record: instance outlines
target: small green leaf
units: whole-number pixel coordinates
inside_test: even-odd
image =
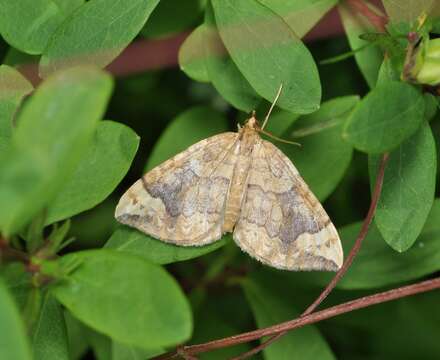
[[[6,65],[1,65],[0,68],[0,153],[5,149],[12,135],[13,129],[13,118],[23,98],[33,90],[33,87],[26,78],[25,78],[16,70]]]
[[[309,113],[318,109],[321,97],[321,89],[319,77],[316,65],[309,51],[288,26],[281,17],[265,6],[255,0],[242,1],[220,0],[213,0],[212,2],[220,35],[231,57],[241,72],[257,93],[272,103],[281,84],[283,84],[283,90],[277,104],[281,108],[297,113]]]
[[[65,19],[66,15],[57,5],[53,0],[22,0],[18,1],[0,0],[0,33],[7,42],[16,48],[24,52],[31,54],[41,54],[45,48],[52,35]]]
[[[212,7],[209,3],[205,12],[205,21],[206,35],[204,44],[206,53],[205,64],[209,78],[216,89],[224,98],[228,102],[236,108],[246,112],[250,112],[256,108],[260,99],[248,82],[239,71],[237,67],[228,54],[218,33]]]
[[[436,153],[435,142],[429,125],[425,123],[416,133],[404,142],[395,150],[391,154],[386,168],[382,192],[377,207],[375,218],[376,224],[386,242],[394,249],[401,252],[411,247],[421,232],[434,200],[436,177]],[[371,185],[373,188],[381,156],[370,156],[369,163]]]
[[[52,291],[56,298],[79,319],[92,328],[122,343],[137,346],[148,349],[175,345],[187,340],[191,334],[192,324],[190,308],[184,295],[173,278],[160,267],[150,263],[139,257],[109,250],[95,250],[72,253],[61,258],[61,265],[77,259],[82,263],[66,280],[53,286]]]
[[[31,353],[26,334],[25,328],[18,309],[7,289],[0,278],[0,359],[28,360],[32,359]]]
[[[294,1],[276,0],[258,0],[262,3],[282,17],[300,39],[307,34],[314,26],[331,8],[337,4],[338,0],[298,0]]]
[[[64,319],[63,311],[59,303],[53,297],[48,294],[46,294],[43,301],[39,317],[33,329],[32,335],[33,351],[35,360],[58,360],[69,359],[68,342],[66,325]]]
[[[101,202],[111,193],[126,174],[136,153],[139,143],[139,137],[128,127],[122,124],[110,121],[104,121],[99,124],[93,140],[71,178],[60,191],[58,195],[50,205],[47,215],[46,225],[72,216],[89,209]]]
[[[156,264],[165,264],[192,259],[216,250],[225,245],[230,237],[226,236],[210,245],[198,247],[194,246],[184,247],[166,243],[148,236],[137,230],[125,226],[121,226],[114,232],[104,247],[140,256]]]
[[[0,229],[7,235],[15,233],[24,225],[50,201],[72,173],[90,141],[110,95],[112,85],[110,77],[102,72],[91,68],[81,67],[58,73],[43,83],[25,105],[17,121],[18,124],[7,152],[1,155],[2,170],[0,176]]]
[[[207,34],[206,33],[206,26],[203,24],[195,28],[191,34],[186,39],[179,49],[178,59],[181,70],[185,72],[189,77],[197,81],[204,82],[208,82],[210,81],[205,63],[205,55],[204,48]]]
[[[202,16],[202,12],[205,0],[161,0],[153,12],[146,25],[141,32],[142,35],[149,38],[156,38],[170,36],[173,34],[190,29]],[[178,14],[178,16],[170,16],[170,14]]]
[[[160,0],[127,0],[123,1],[105,0],[95,0],[87,2],[76,11],[58,28],[44,52],[40,62],[40,73],[42,77],[46,77],[53,72],[73,65],[86,64],[91,64],[101,67],[108,65],[133,39],[141,29]]]
[[[253,275],[242,283],[247,298],[253,311],[258,327],[262,328],[268,326],[295,318],[297,318],[300,314],[289,301],[285,294],[272,286],[269,278],[264,278]],[[311,325],[291,332],[275,343],[268,347],[263,351],[265,360],[299,359],[303,360],[312,359],[335,359],[330,348],[315,326]]]
[[[340,181],[350,163],[352,156],[352,146],[343,140],[341,133],[342,125],[360,99],[356,96],[347,96],[338,98],[325,102],[317,112],[300,117],[281,137],[286,139],[291,138],[301,144],[300,148],[288,144],[275,143],[292,161],[312,191],[320,200],[324,200],[335,188]],[[294,137],[302,134],[300,137]]]
[[[194,107],[184,112],[175,118],[165,130],[154,147],[148,160],[146,170],[150,170],[171,157],[184,150],[191,145],[206,138],[228,130],[227,121],[219,112],[207,107]]]
[[[351,49],[355,50],[364,46],[369,43],[359,38],[359,35],[375,31],[371,24],[361,15],[355,11],[346,4],[340,3],[338,7],[341,18]],[[355,58],[357,63],[362,74],[366,80],[370,88],[374,88],[380,67],[383,60],[383,55],[378,46],[370,46],[356,53]]]
[[[386,57],[383,61],[379,70],[377,81],[377,85],[385,84],[390,81],[399,81],[400,77],[400,75],[393,66],[392,62],[389,57]]]
[[[395,81],[391,81],[380,85],[375,88],[361,101],[352,114],[346,126],[344,135],[348,141],[352,143],[354,147],[362,151],[370,153],[379,153],[388,151],[394,149],[419,128],[424,118],[424,99],[421,93],[411,85]]]

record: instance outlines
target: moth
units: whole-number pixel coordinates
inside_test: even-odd
[[[115,212],[117,220],[165,242],[183,246],[203,246],[219,240],[225,233],[232,232],[234,241],[242,250],[263,263],[276,268],[290,270],[321,270],[336,271],[342,266],[343,252],[338,233],[322,206],[310,190],[290,160],[276,146],[260,137],[267,118],[261,128],[253,115],[237,132],[227,132],[202,140],[153,169],[132,185],[120,199]]]

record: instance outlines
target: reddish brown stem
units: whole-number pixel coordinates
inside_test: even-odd
[[[9,242],[5,239],[0,237],[0,264],[5,260],[10,261],[8,260],[13,260],[21,262],[28,266],[29,263],[29,259],[30,261],[28,254],[10,247]]]
[[[255,340],[265,336],[281,333],[315,323],[346,313],[374,305],[425,292],[440,289],[440,278],[433,279],[402,287],[364,297],[300,317],[296,319],[285,322],[261,329],[244,333],[237,335],[196,345],[182,347],[187,355],[193,355],[229,346],[237,345],[243,343]],[[156,360],[162,360],[175,358],[179,355],[175,353],[169,353],[153,358]]]
[[[384,154],[380,163],[373,193],[368,212],[363,223],[360,231],[350,252],[345,260],[343,265],[334,277],[318,297],[301,315],[303,317],[312,313],[325,299],[333,290],[341,279],[345,274],[351,265],[355,257],[356,257],[367,234],[375,213],[382,188],[385,170],[389,154]],[[243,360],[261,351],[265,348],[285,335],[288,332],[281,332],[271,337],[256,347],[230,360]]]
[[[347,4],[361,14],[380,32],[386,32],[387,18],[378,14],[374,11],[362,0],[346,0]]]

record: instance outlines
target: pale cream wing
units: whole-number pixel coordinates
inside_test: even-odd
[[[255,145],[252,155],[252,163],[248,179],[246,193],[241,209],[241,213],[233,234],[233,238],[242,249],[261,262],[280,269],[295,270],[329,270],[336,271],[341,267],[343,260],[343,254],[340,240],[337,231],[319,202],[311,192],[290,160],[277,148],[269,142],[260,139]]]
[[[221,229],[223,221],[225,202],[230,184],[236,157],[234,153],[239,145],[237,133],[227,132],[203,140],[190,147],[185,151],[168,160],[150,171],[139,180],[122,196],[116,209],[115,217],[120,222],[136,228],[143,232],[161,240],[183,246],[196,246],[208,244],[219,239],[222,235]]]

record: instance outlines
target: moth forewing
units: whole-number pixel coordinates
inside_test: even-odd
[[[116,219],[120,222],[133,227],[160,240],[182,246],[199,246],[208,244],[218,240],[222,236],[223,212],[235,162],[235,148],[237,144],[238,133],[229,132],[217,135],[201,141],[193,145],[186,150],[156,167],[146,174],[131,187],[127,191],[120,200],[116,210]]]
[[[201,141],[150,171],[134,184],[122,197],[116,209],[117,220],[163,241],[184,246],[197,246],[209,244],[219,239],[226,232],[233,232],[233,238],[242,249],[261,262],[280,269],[297,270],[336,270],[341,267],[343,258],[341,243],[336,230],[319,202],[311,192],[289,159],[276,147],[259,136],[258,121],[253,117],[236,133],[223,133]]]

